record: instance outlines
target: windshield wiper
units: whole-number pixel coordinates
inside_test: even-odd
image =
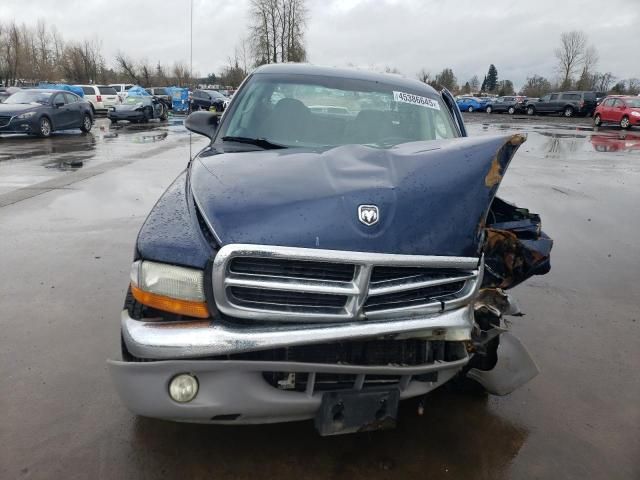
[[[286,146],[270,142],[270,141],[264,138],[255,138],[235,136],[224,136],[221,140],[226,141],[255,145],[265,149],[282,149],[287,148]]]

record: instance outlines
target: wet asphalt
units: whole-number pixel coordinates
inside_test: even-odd
[[[208,478],[491,479],[511,478],[570,479],[640,479],[640,283],[640,130],[625,132],[613,127],[593,132],[589,119],[537,118],[504,115],[464,114],[471,135],[517,132],[528,134],[528,141],[518,150],[498,195],[541,214],[544,230],[555,240],[551,274],[533,278],[513,291],[526,316],[511,318],[513,332],[526,344],[542,373],[525,387],[506,397],[468,396],[442,389],[427,396],[423,416],[418,416],[415,401],[403,405],[397,430],[329,438],[318,437],[311,422],[249,427],[228,427],[182,424],[134,417],[120,404],[109,379],[105,359],[119,357],[119,319],[137,230],[157,198],[205,142],[194,136],[192,145],[179,117],[165,123],[112,129],[101,119],[89,136],[67,131],[48,139],[0,137],[0,461],[0,479],[103,479]]]

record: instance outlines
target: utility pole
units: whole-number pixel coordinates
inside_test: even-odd
[[[189,73],[190,81],[193,81],[193,0],[190,0],[190,71]],[[192,132],[189,132],[189,159],[191,162],[192,156]]]
[[[193,0],[191,0],[190,5],[190,78],[193,82]]]

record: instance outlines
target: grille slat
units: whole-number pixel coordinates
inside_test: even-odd
[[[230,267],[230,271],[234,273],[241,273],[255,275],[322,280],[347,282],[353,279],[355,268],[353,264],[346,264],[319,262],[249,257],[236,257],[231,262]]]
[[[306,293],[262,289],[241,287],[231,287],[230,289],[233,296],[239,300],[258,304],[262,303],[266,304],[299,307],[309,306],[312,307],[323,307],[338,308],[343,307],[346,301],[347,296],[321,294],[304,292]]]
[[[365,313],[370,309],[382,310],[388,308],[397,308],[401,306],[410,306],[430,301],[438,301],[442,297],[455,294],[464,287],[464,281],[435,286],[403,291],[369,297],[364,305]]]
[[[246,245],[227,245],[221,248],[214,260],[213,277],[214,297],[219,310],[231,317],[260,320],[305,322],[322,321],[345,321],[396,318],[419,313],[431,314],[465,305],[470,302],[476,290],[482,264],[478,259],[467,257],[436,257],[338,251],[289,247]]]

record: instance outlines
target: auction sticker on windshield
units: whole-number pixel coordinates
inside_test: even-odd
[[[393,91],[394,101],[406,103],[421,106],[438,110],[440,110],[439,102],[430,98],[407,93],[403,92]]]

